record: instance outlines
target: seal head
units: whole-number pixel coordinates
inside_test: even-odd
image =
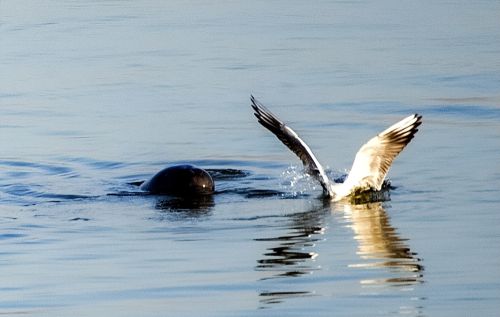
[[[176,165],[163,169],[156,174],[149,180],[142,184],[140,188],[153,194],[160,194],[176,196],[188,196],[209,195],[214,193],[215,186],[212,178],[208,172],[200,168],[190,165]]]

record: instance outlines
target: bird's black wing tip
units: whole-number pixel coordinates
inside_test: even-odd
[[[265,117],[269,120],[275,120],[280,123],[282,122],[265,106],[255,98],[251,94],[251,99],[252,103],[251,106],[254,110],[255,111],[255,115],[259,117]]]
[[[262,110],[263,105],[252,95],[250,95],[250,99],[252,104],[251,105],[252,108],[257,112],[261,112]]]

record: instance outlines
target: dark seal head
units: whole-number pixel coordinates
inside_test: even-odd
[[[209,173],[202,169],[189,165],[179,165],[166,168],[162,170],[152,177],[152,178],[141,185],[141,189],[149,192],[153,194],[162,194],[176,196],[187,196],[208,195],[213,194],[215,187],[213,180]]]

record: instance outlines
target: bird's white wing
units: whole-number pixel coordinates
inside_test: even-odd
[[[323,168],[307,144],[298,136],[296,132],[282,122],[262,104],[252,96],[251,97],[252,107],[255,112],[254,114],[258,120],[259,123],[274,134],[285,145],[300,158],[307,172],[317,178],[321,184],[325,193],[329,196],[329,180]]]
[[[422,116],[415,114],[405,118],[383,131],[363,145],[357,153],[350,172],[344,183],[346,187],[355,188],[380,190],[384,180],[392,163],[395,158],[406,146],[411,141],[422,122]]]

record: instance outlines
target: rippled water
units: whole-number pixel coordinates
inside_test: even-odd
[[[0,315],[160,316],[496,316],[500,302],[500,163],[500,26],[498,1],[371,2],[367,1],[275,2],[91,1],[48,1],[27,2],[0,0]],[[347,171],[360,144],[400,118],[416,111],[425,117],[420,133],[395,162],[389,176],[394,187],[387,202],[353,205],[323,201],[320,186],[303,173],[298,159],[257,123],[248,104],[251,92],[301,134],[335,178]],[[216,181],[217,194],[207,200],[189,201],[141,194],[133,183],[144,180],[167,165],[190,163],[209,169]]]

